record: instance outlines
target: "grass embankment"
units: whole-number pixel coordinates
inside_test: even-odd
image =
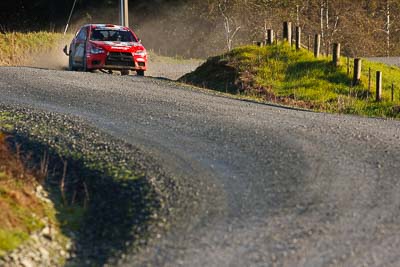
[[[332,65],[331,58],[323,57],[316,59],[311,52],[305,50],[297,51],[285,44],[281,44],[274,46],[261,47],[251,46],[241,47],[223,55],[211,58],[195,71],[182,77],[181,81],[199,86],[252,98],[263,101],[275,102],[287,105],[312,109],[320,111],[383,117],[400,117],[399,89],[400,85],[400,68],[372,62],[364,61],[361,82],[358,86],[351,86],[352,73],[347,73],[346,59],[342,59],[341,66],[337,68]],[[383,72],[383,101],[375,102],[375,74],[378,70]],[[395,101],[391,102],[391,90],[392,82],[397,87],[395,94]],[[368,77],[369,67],[372,73],[371,90],[368,90]]]
[[[41,54],[52,51],[56,49],[60,50],[60,43],[64,41],[66,45],[71,40],[70,35],[66,36],[59,33],[43,32],[19,33],[11,32],[9,33],[0,33],[0,66],[12,66],[29,64],[37,54]]]
[[[41,229],[44,225],[40,218],[48,217],[50,213],[50,208],[37,198],[34,192],[35,188],[38,184],[36,181],[37,174],[34,172],[25,168],[21,158],[10,151],[6,143],[6,138],[4,134],[0,133],[0,208],[1,212],[0,221],[0,257],[9,251],[13,250],[24,241],[28,239],[30,234],[34,231]]]

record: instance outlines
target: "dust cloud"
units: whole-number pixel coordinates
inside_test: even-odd
[[[65,45],[65,41],[63,39],[55,48],[50,50],[50,51],[39,53],[35,55],[34,54],[30,60],[28,60],[27,66],[40,68],[60,70],[64,70],[68,69],[68,57],[64,54],[63,49]]]
[[[213,15],[202,16],[199,14],[208,14],[206,4],[195,6],[189,2],[178,4],[166,4],[161,1],[157,3],[139,6],[130,5],[129,19],[130,26],[140,38],[147,49],[152,51],[157,54],[167,56],[189,58],[205,58],[223,52],[225,48],[223,22]],[[106,23],[119,24],[119,15],[118,8],[98,8],[87,11],[77,11],[73,18],[69,33],[75,33],[82,25],[90,23]]]
[[[205,58],[222,52],[224,48],[223,35],[222,24],[219,24],[209,18],[199,16],[202,10],[194,9],[187,3],[180,6],[167,7],[166,4],[156,17],[139,18],[136,22],[133,15],[133,25],[138,24],[137,31],[145,44],[157,53],[162,55],[169,56],[189,58]]]
[[[168,64],[164,58],[161,63],[158,56],[155,61],[153,55],[169,57],[175,60],[173,65],[177,68],[179,63],[178,59],[205,59],[210,56],[220,53],[224,51],[224,44],[222,23],[220,21],[212,20],[206,17],[200,17],[198,13],[204,11],[192,8],[190,3],[186,3],[178,5],[170,5],[159,3],[153,4],[152,8],[148,8],[147,12],[138,11],[138,7],[130,5],[130,26],[142,41],[144,45],[150,53],[150,65],[159,67],[164,64]],[[68,58],[62,51],[63,47],[70,44],[73,35],[77,32],[81,26],[91,23],[104,23],[119,24],[119,15],[118,8],[97,8],[86,10],[77,10],[73,17],[68,31],[69,35],[61,41],[57,47],[51,51],[35,55],[28,63],[29,66],[52,69],[63,70],[68,68]],[[200,61],[190,61],[191,67],[189,71],[198,66]],[[174,79],[180,74],[185,74],[183,69],[179,70],[175,69]],[[156,76],[164,72],[157,67],[157,72],[153,74]]]

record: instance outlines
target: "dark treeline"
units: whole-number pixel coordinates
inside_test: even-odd
[[[56,29],[61,27],[65,24],[74,1],[75,0],[0,0],[0,25],[2,30],[17,31],[25,31],[41,29],[46,29],[50,27]],[[120,0],[77,0],[77,4],[76,9],[80,15],[84,14],[97,16],[96,12],[98,9],[105,10],[117,10],[119,5]],[[137,9],[141,14],[151,10],[158,5],[162,3],[182,2],[179,0],[148,0],[144,1],[140,0],[129,0],[130,5],[132,10]]]
[[[292,21],[293,26],[301,26],[303,31],[303,43],[307,44],[309,35],[313,39],[314,33],[322,33],[323,51],[329,50],[333,42],[341,42],[344,53],[350,56],[379,56],[400,54],[400,1],[394,0],[253,0],[129,0],[130,24],[139,34],[147,46],[162,54],[203,57],[218,53],[237,45],[263,39],[267,28],[273,28],[279,38],[282,34],[282,21]],[[74,0],[16,0],[12,1],[0,0],[0,30],[9,31],[49,30],[62,31]],[[78,4],[72,20],[72,32],[81,24],[93,22],[101,22],[118,23],[118,8],[119,0],[77,0]]]
[[[0,24],[2,30],[15,31],[47,30],[50,28],[56,29],[61,27],[66,21],[74,0],[1,0],[0,5]],[[97,3],[100,5],[111,5],[113,1],[77,0],[77,3],[80,8],[86,8],[90,5]]]

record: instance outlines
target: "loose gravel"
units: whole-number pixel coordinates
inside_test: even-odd
[[[155,160],[167,177],[173,177],[182,192],[171,210],[174,220],[167,231],[153,243],[144,245],[140,251],[127,251],[119,266],[386,266],[400,266],[400,185],[399,181],[400,157],[400,122],[351,116],[323,114],[235,100],[229,97],[159,79],[43,70],[26,68],[0,68],[0,103],[11,103],[62,114],[68,118],[75,116],[89,122],[102,131],[138,149]]]
[[[163,57],[158,55],[150,54],[148,62],[148,70],[146,73],[147,76],[156,77],[164,79],[177,80],[184,75],[195,70],[198,67],[204,62],[204,60],[194,59],[183,59]]]

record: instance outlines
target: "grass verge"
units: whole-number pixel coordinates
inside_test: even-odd
[[[313,54],[306,50],[297,51],[286,44],[263,47],[246,46],[235,49],[228,53],[211,58],[205,63],[193,72],[182,77],[180,81],[199,86],[252,98],[258,100],[278,103],[303,108],[313,109],[319,111],[370,116],[400,118],[400,68],[378,63],[363,61],[363,68],[361,82],[358,86],[352,86],[352,73],[347,72],[346,60],[342,58],[341,67],[334,67],[329,57],[314,58]],[[375,71],[383,71],[383,99],[379,102],[375,101]],[[391,100],[391,92],[392,84],[395,85],[394,101]],[[371,87],[369,90],[369,81],[368,77],[369,69],[371,69]]]
[[[70,35],[65,36],[59,33],[43,32],[35,32],[25,33],[11,32],[9,33],[0,33],[0,66],[12,66],[29,64],[34,59],[35,55],[48,53],[56,49],[59,50],[61,42],[67,44],[71,39]]]
[[[35,194],[35,186],[38,186],[36,175],[32,170],[26,169],[20,157],[11,152],[6,142],[6,136],[0,132],[0,208],[1,212],[0,221],[0,257],[19,246],[23,242],[28,239],[30,234],[35,231],[41,229],[44,225],[40,219],[46,217],[51,217],[49,207],[37,198]]]

